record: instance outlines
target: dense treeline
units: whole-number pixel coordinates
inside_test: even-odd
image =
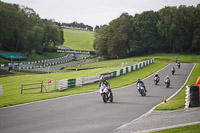
[[[32,9],[26,7],[22,7],[18,5],[14,4],[8,4],[0,1],[0,49],[7,51],[19,52],[27,54],[29,54],[36,51],[40,51],[43,47],[55,47],[58,45],[63,43],[64,41],[63,35],[63,31],[60,27],[55,24],[50,20],[44,20],[40,19],[39,15]]]
[[[99,55],[106,59],[115,58],[122,58],[134,55],[138,55],[149,54],[159,52],[181,53],[185,52],[190,53],[200,53],[200,4],[196,7],[191,6],[187,7],[186,6],[172,7],[166,7],[162,9],[157,12],[151,11],[146,11],[140,14],[136,14],[134,17],[126,13],[124,13],[118,18],[112,21],[107,25],[102,26],[97,30],[95,30],[94,48]]]
[[[77,29],[75,28],[79,29],[91,31],[93,31],[93,27],[88,25],[86,25],[83,23],[79,23],[75,21],[72,23],[59,23],[59,25],[60,25],[64,28],[73,28]]]

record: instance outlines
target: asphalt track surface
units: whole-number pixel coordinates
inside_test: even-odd
[[[142,97],[138,92],[136,88],[135,84],[120,88],[116,89],[113,89],[114,101],[113,103],[103,103],[101,96],[98,92],[77,95],[69,96],[48,100],[16,106],[5,108],[0,109],[0,133],[13,133],[11,132],[19,133],[76,133],[106,133],[111,132],[123,125],[130,122],[146,113],[155,106],[163,101],[163,96],[169,97],[177,91],[183,85],[192,69],[194,64],[185,64],[181,63],[181,69],[176,69],[175,75],[171,75],[171,67],[177,64],[171,64],[167,66],[157,73],[161,76],[161,80],[157,86],[153,84],[153,76],[149,76],[149,77],[143,80],[145,84],[148,91],[146,97]],[[170,88],[166,88],[163,82],[163,80],[166,75],[169,75],[171,80],[171,84]]]

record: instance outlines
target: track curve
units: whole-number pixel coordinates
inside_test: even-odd
[[[177,64],[171,64],[166,67],[157,73],[161,76],[161,80],[157,86],[154,85],[153,80],[153,75],[143,80],[145,84],[148,91],[146,97],[141,97],[136,89],[135,84],[113,90],[114,102],[105,104],[100,97],[99,93],[90,93],[70,96],[37,102],[34,103],[0,109],[0,127],[1,133],[8,133],[12,132],[21,133],[53,133],[57,132],[62,133],[106,133],[110,132],[124,124],[125,124],[137,118],[142,115],[148,111],[153,107],[163,101],[163,96],[169,97],[177,91],[183,84],[187,78],[188,75],[192,69],[194,64],[181,63],[181,69],[176,69],[175,75],[172,76],[170,72],[171,67]],[[171,80],[171,84],[170,88],[166,88],[163,82],[163,80],[166,75],[169,75]]]

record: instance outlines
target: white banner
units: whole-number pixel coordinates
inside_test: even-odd
[[[66,90],[68,87],[68,79],[64,79],[66,80],[59,80],[59,91]]]
[[[100,75],[92,75],[94,76],[83,77],[83,84],[92,83],[98,81],[99,81]]]
[[[76,86],[82,86],[83,82],[83,78],[76,78]]]

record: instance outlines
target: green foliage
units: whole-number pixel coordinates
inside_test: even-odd
[[[82,24],[84,23],[79,23],[75,21],[72,23],[62,23],[61,26],[65,28],[69,28],[76,29],[84,30],[93,31],[93,27],[88,25]]]
[[[28,55],[29,54],[42,49],[44,45],[43,46],[44,43],[46,47],[56,46],[63,43],[63,38],[62,29],[49,20],[41,20],[39,16],[33,9],[13,4],[8,4],[0,1],[0,47],[2,50],[14,52],[20,52]]]
[[[123,13],[119,18],[112,21],[111,21],[109,26],[104,26],[97,30],[95,36],[94,47],[98,55],[104,56],[104,58],[109,58],[114,59],[118,58],[127,57],[130,52],[130,44],[131,40],[130,39],[132,30],[131,17],[127,13]]]
[[[132,50],[134,54],[137,54],[142,55],[145,53],[154,53],[154,51],[158,51],[159,47],[160,47],[159,44],[158,40],[159,36],[156,25],[158,21],[159,17],[157,12],[149,11],[147,11],[135,16],[133,23],[134,31],[132,36],[133,40],[133,44],[131,44]]]
[[[199,17],[200,13],[200,4],[196,7],[191,6],[187,7],[186,6],[172,7],[166,7],[156,12],[150,11],[145,11],[140,14],[136,14],[134,17],[125,13],[124,13],[118,18],[110,22],[109,25],[103,26],[99,29],[95,31],[95,36],[94,47],[98,55],[108,59],[111,58],[121,58],[128,57],[134,55],[140,55],[156,53],[160,52],[173,53],[181,53],[185,52],[190,53],[200,53],[200,21]]]
[[[63,45],[72,49],[77,50],[83,50],[94,51],[93,47],[94,33],[95,32],[88,31],[78,30],[68,29],[64,29],[64,39],[65,41]]]

